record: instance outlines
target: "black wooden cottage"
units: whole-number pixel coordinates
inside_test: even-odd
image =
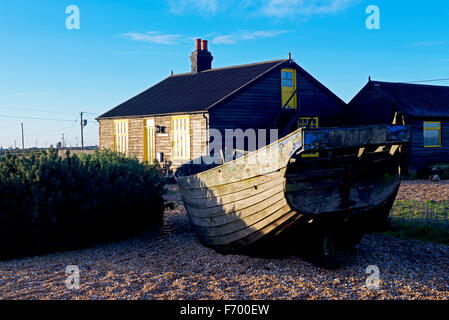
[[[97,119],[100,125],[100,148],[106,148],[138,157],[141,161],[152,162],[155,158],[159,160],[169,160],[175,167],[198,156],[198,150],[207,150],[210,129],[214,128],[224,133],[224,129],[265,129],[278,128],[280,137],[300,126],[332,126],[337,124],[336,119],[346,104],[290,58],[244,65],[212,69],[213,58],[207,47],[207,41],[198,39],[196,49],[190,57],[192,64],[191,72],[171,75],[143,92],[101,115]]]
[[[449,163],[449,87],[444,86],[383,82],[370,80],[367,84],[349,103],[343,114],[346,124],[387,124],[392,123],[395,112],[402,112],[404,116],[406,125],[410,127],[411,133],[411,144],[404,148],[404,169],[420,172],[427,172],[438,164]]]

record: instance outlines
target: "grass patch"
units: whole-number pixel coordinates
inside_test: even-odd
[[[399,200],[394,203],[391,211],[389,221],[389,227],[387,231],[381,234],[393,236],[402,239],[414,239],[445,244],[449,246],[449,201],[431,201]]]
[[[449,201],[437,201],[429,200],[425,201],[407,200],[398,200],[394,202],[390,215],[391,217],[411,218],[436,219],[449,220]]]
[[[447,225],[441,224],[430,224],[424,220],[415,220],[417,221],[410,220],[398,219],[394,218],[390,218],[390,225],[388,230],[382,234],[391,236],[396,237],[402,239],[413,239],[426,241],[445,244],[449,246],[449,230]]]

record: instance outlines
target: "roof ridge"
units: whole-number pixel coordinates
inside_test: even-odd
[[[230,69],[247,67],[264,64],[274,63],[287,61],[289,59],[277,59],[275,60],[265,61],[253,63],[238,65],[224,67],[214,68],[202,71],[199,73],[203,73],[217,71]],[[186,73],[182,73],[171,75],[170,77],[184,76],[187,75],[194,75],[190,72],[184,72]]]
[[[377,81],[373,80],[370,82],[375,83],[383,84],[381,83],[390,84],[398,84],[402,85],[419,86],[433,87],[437,87],[448,88],[449,90],[449,86],[441,85],[422,84],[418,83],[400,82],[380,81]]]
[[[274,60],[272,61],[271,62],[272,63],[278,62],[273,66],[271,67],[241,86],[222,98],[210,105],[206,108],[208,110],[213,107],[217,105],[223,101],[231,96],[232,96],[241,90],[249,85],[262,77],[287,61],[289,60],[287,59],[282,59],[278,60]],[[269,62],[265,62],[267,63],[271,63]]]

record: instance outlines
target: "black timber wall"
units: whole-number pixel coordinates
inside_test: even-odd
[[[432,164],[441,163],[449,163],[449,119],[427,118],[429,119],[419,118],[412,118],[407,121],[407,125],[411,127],[411,142],[407,149],[407,155],[409,159],[409,168],[420,172],[424,170],[425,172]],[[441,121],[441,130],[442,147],[424,147],[423,130],[423,121]]]
[[[250,128],[258,129],[267,128],[280,111],[281,95],[281,88],[280,84],[281,78],[280,72],[274,72],[259,81],[239,94],[233,97],[220,106],[209,110],[210,118],[210,128],[214,128],[224,132],[225,129],[235,129],[239,128],[243,130]]]
[[[439,163],[449,163],[449,119],[427,118],[415,118],[405,114],[405,119],[406,125],[410,128],[411,138],[411,143],[403,148],[403,168],[406,173],[410,169],[415,170],[419,173],[427,170],[432,164]],[[370,86],[363,89],[348,105],[343,112],[343,116],[346,125],[391,124],[397,107],[395,107],[392,100],[388,97],[376,86]],[[428,148],[424,147],[423,132],[423,121],[440,121],[442,126],[442,147],[436,148]]]
[[[282,106],[281,87],[281,67],[273,71],[258,82],[219,106],[210,110],[210,128],[214,128],[220,130],[240,128],[244,130],[249,128],[260,129],[267,129],[271,124],[280,111]],[[320,119],[320,126],[331,126],[338,125],[340,120],[339,116],[342,111],[341,105],[336,102],[311,81],[305,77],[298,71],[297,74],[297,86],[299,90],[299,108],[300,116],[318,116]]]
[[[342,105],[337,103],[334,99],[332,99],[318,86],[301,74],[302,73],[297,72],[297,86],[299,90],[299,97],[298,102],[299,112],[301,117],[319,117],[319,125],[322,127],[337,126],[342,125],[340,117],[342,110]]]
[[[372,86],[363,89],[347,106],[342,113],[344,125],[362,125],[385,124],[390,124],[393,122],[394,114],[392,100],[383,93],[378,87]]]

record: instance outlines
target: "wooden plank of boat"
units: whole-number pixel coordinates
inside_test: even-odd
[[[388,128],[384,126],[371,126],[363,128],[337,129],[309,130],[298,130],[270,145],[236,160],[194,175],[177,177],[177,182],[191,222],[201,239],[209,245],[222,248],[248,245],[270,233],[279,233],[296,221],[306,213],[338,212],[344,210],[375,208],[379,201],[393,193],[398,183],[398,179],[391,179],[386,182],[382,178],[372,180],[386,190],[382,191],[366,185],[366,181],[354,182],[344,190],[339,190],[338,184],[346,170],[340,167],[323,173],[328,176],[321,179],[322,171],[305,173],[295,178],[287,175],[294,183],[285,185],[285,172],[290,159],[294,154],[306,150],[352,148],[366,144],[400,145],[407,138],[404,134],[404,128]],[[317,211],[307,210],[315,206]],[[370,201],[361,201],[366,197]]]
[[[179,188],[180,193],[186,198],[193,199],[201,199],[208,198],[212,194],[218,197],[253,188],[271,181],[276,179],[283,178],[285,171],[281,170],[278,170],[273,172],[266,174],[248,178],[242,178],[242,180],[232,183],[225,184],[209,187],[185,188]]]
[[[242,221],[247,225],[260,218],[262,215],[279,210],[279,209],[287,204],[286,198],[275,197],[272,201],[268,201],[264,203],[257,204],[252,210],[246,210],[246,212],[241,212],[234,214],[218,216],[219,217],[202,218],[198,218],[192,215],[190,217],[192,222],[206,232],[212,234],[231,232],[238,230],[235,226]]]
[[[253,182],[251,187],[240,190],[230,191],[233,189],[231,185],[229,193],[222,195],[218,195],[214,194],[213,190],[206,189],[206,193],[210,194],[206,197],[198,198],[185,197],[185,202],[189,205],[193,207],[203,207],[205,208],[215,206],[218,204],[223,205],[231,203],[252,196],[270,189],[279,185],[284,184],[285,178],[279,176],[279,177],[271,179],[263,183],[258,183],[257,180]]]
[[[222,197],[211,197],[207,199],[197,199],[193,200],[187,199],[185,204],[192,209],[200,209],[198,211],[201,215],[205,214],[212,215],[223,212],[224,213],[231,212],[235,210],[239,210],[240,205],[249,206],[256,202],[260,201],[274,193],[281,192],[284,190],[284,179],[273,180],[271,184],[262,186],[252,190],[243,191]],[[245,193],[249,193],[246,197]],[[219,207],[219,210],[216,208]]]
[[[220,166],[192,176],[179,177],[178,184],[181,189],[199,188],[203,187],[208,188],[239,181],[243,178],[248,178],[262,175],[270,173],[286,167],[291,156],[301,148],[305,151],[309,151],[321,149],[326,150],[345,148],[362,147],[368,145],[374,145],[378,144],[387,145],[399,144],[403,141],[407,141],[408,137],[404,132],[404,128],[399,126],[365,126],[367,127],[347,128],[334,128],[307,130],[299,129],[289,135],[265,147],[250,153],[236,160],[224,164]]]
[[[274,237],[278,236],[280,234],[296,223],[303,215],[293,210],[292,210],[286,214],[279,219],[267,225],[262,229],[251,233],[247,236],[237,240],[231,243],[231,247],[238,248],[244,248],[249,245],[253,244],[267,235]],[[295,243],[291,245],[296,245]]]
[[[348,192],[347,206],[342,201],[342,194],[338,184],[334,181],[325,186],[323,182],[311,182],[296,184],[289,187],[285,195],[289,201],[295,208],[301,212],[309,214],[321,214],[333,212],[356,210],[361,208],[374,207],[383,199],[389,196],[397,187],[399,183],[399,179],[395,179],[389,184],[385,184],[385,181],[379,180],[372,180],[372,186],[365,183],[351,183]]]
[[[199,233],[203,239],[212,245],[222,245],[230,243],[246,237],[250,235],[255,232],[257,232],[265,234],[266,230],[264,229],[271,224],[276,224],[273,226],[280,226],[283,220],[279,220],[286,216],[292,216],[298,213],[294,211],[287,205],[279,210],[273,213],[261,220],[255,223],[237,231],[230,233],[222,235],[212,236],[206,236],[203,234]]]
[[[208,208],[192,207],[187,204],[185,204],[187,211],[192,215],[199,218],[204,217],[212,218],[218,216],[235,214],[240,212],[247,212],[252,210],[250,209],[257,205],[259,206],[263,206],[266,200],[268,203],[273,201],[277,201],[283,198],[284,190],[283,192],[284,187],[281,185],[276,187],[257,194],[246,199],[240,200],[234,203],[232,203],[222,206],[218,205],[218,206]]]
[[[277,171],[286,167],[290,158],[301,146],[302,129],[300,129],[275,143],[260,149],[245,156],[207,171],[200,173],[196,175],[178,178],[178,184],[181,189],[204,188],[208,188],[237,182],[241,180],[264,175]]]
[[[246,229],[270,217],[270,216],[280,212],[281,209],[287,212],[283,209],[287,208],[291,210],[286,201],[282,202],[266,208],[247,217],[240,219],[235,219],[230,223],[215,227],[208,226],[206,227],[196,225],[196,231],[205,237],[224,237]]]

